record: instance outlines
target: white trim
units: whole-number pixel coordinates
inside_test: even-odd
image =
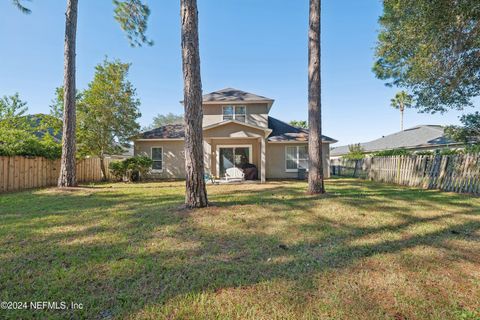
[[[230,121],[234,120],[241,123],[246,123],[247,121],[247,105],[241,104],[224,104],[226,105],[222,105],[222,122],[225,121]],[[238,121],[236,118],[237,113],[236,112],[237,107],[243,107],[245,111],[244,115],[245,119],[245,121]],[[224,120],[224,109],[227,107],[232,107],[233,109],[232,120]]]
[[[244,122],[240,122],[235,120],[227,120],[229,121],[225,121],[219,122],[203,127],[203,131],[208,130],[221,126],[226,125],[232,123],[241,125],[260,130],[263,130],[265,133],[265,137],[267,137],[272,131],[272,129],[261,127]],[[229,137],[224,137],[227,138],[231,138]]]
[[[153,161],[160,161],[158,160],[153,160],[153,148],[161,148],[162,152],[161,151],[162,156],[162,160],[161,161],[162,165],[162,169],[154,169],[152,168],[151,172],[155,173],[159,173],[164,172],[165,167],[164,162],[164,147],[162,146],[152,146],[150,149],[150,157],[152,160]],[[152,165],[153,167],[153,164]]]
[[[299,148],[300,146],[296,145],[298,146],[285,146],[285,157],[284,162],[285,168],[285,172],[298,172],[299,160]],[[287,148],[289,147],[296,147],[296,160],[297,168],[295,169],[288,169],[287,166]],[[308,162],[308,158],[306,159],[301,159],[303,160],[307,160]],[[306,171],[308,171],[308,168],[306,168]],[[303,145],[302,146],[303,148]]]
[[[308,141],[302,141],[288,140],[286,141],[267,141],[267,143],[276,144],[308,144]],[[325,141],[326,140],[322,141],[322,144],[332,144],[337,142],[333,142]]]
[[[224,109],[227,107],[233,107],[232,120],[234,120],[235,116],[234,117],[235,113],[235,109],[234,105],[222,105],[222,121],[232,121],[230,120],[224,120]]]
[[[153,138],[151,139],[137,139],[133,140],[134,142],[137,141],[184,141],[184,138]]]
[[[269,104],[270,106],[274,103],[275,99],[266,99],[264,100],[242,100],[224,101],[226,100],[220,101],[202,101],[203,105],[217,105],[222,104],[220,105],[235,104]],[[181,101],[181,102],[183,106],[183,101]]]
[[[216,176],[220,177],[220,165],[219,156],[220,156],[219,152],[220,148],[244,148],[248,147],[249,149],[249,163],[252,163],[252,144],[244,144],[242,145],[217,145],[216,148],[216,153],[215,157],[216,163]]]

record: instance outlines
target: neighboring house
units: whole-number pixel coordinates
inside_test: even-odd
[[[287,124],[268,115],[273,104],[274,100],[235,89],[228,88],[208,94],[203,96],[203,129],[205,170],[217,177],[223,177],[227,169],[233,167],[255,166],[258,171],[258,179],[263,182],[267,179],[274,179],[297,178],[299,168],[307,168],[308,146],[308,130],[294,127]],[[172,124],[141,133],[134,141],[134,155],[146,154],[154,160],[150,178],[185,178],[184,141],[184,125]],[[324,174],[329,177],[329,145],[337,141],[323,135]]]
[[[62,133],[61,129],[62,125],[62,121],[50,115],[40,113],[36,114],[27,115],[23,116],[33,130],[33,134],[41,140],[47,133],[52,137],[55,142],[62,142]]]
[[[117,154],[109,155],[105,156],[108,158],[122,160],[130,158],[134,156],[134,150],[133,146],[130,146],[126,147],[122,147],[122,152]]]
[[[411,128],[365,143],[360,143],[361,146],[366,153],[372,153],[386,150],[401,149],[406,149],[413,152],[420,151],[433,151],[439,149],[450,148],[454,149],[461,148],[463,144],[447,138],[444,132],[444,127],[437,125],[422,125]],[[330,152],[331,159],[339,158],[349,153],[349,145],[343,145],[345,146],[334,147]]]

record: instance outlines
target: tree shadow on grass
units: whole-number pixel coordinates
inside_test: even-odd
[[[297,294],[306,295],[316,290],[314,279],[319,273],[334,269],[345,269],[364,259],[378,255],[399,253],[410,248],[421,246],[441,248],[447,251],[451,259],[462,259],[479,265],[479,257],[452,247],[448,241],[457,240],[479,243],[478,232],[480,225],[478,208],[460,196],[445,200],[435,192],[420,193],[413,189],[390,192],[387,187],[356,182],[333,181],[331,194],[326,198],[305,196],[302,185],[275,186],[263,191],[237,190],[234,199],[225,194],[212,195],[211,199],[219,206],[212,211],[208,208],[180,215],[175,209],[183,200],[183,195],[170,194],[158,196],[139,193],[130,194],[127,199],[107,191],[87,196],[73,194],[61,199],[52,194],[35,195],[36,208],[24,216],[11,216],[0,229],[2,240],[0,263],[3,267],[0,291],[4,300],[36,300],[79,301],[89,307],[84,310],[38,313],[33,316],[27,312],[11,313],[26,318],[44,315],[54,318],[75,317],[93,318],[108,315],[119,317],[133,316],[148,306],[162,306],[176,297],[231,288],[239,288],[274,280],[296,281],[303,290]],[[399,218],[400,222],[394,223],[358,225],[349,221],[337,220],[318,211],[318,207],[329,200],[351,208],[377,212],[389,207],[389,214]],[[398,233],[418,225],[439,223],[456,217],[454,212],[436,216],[418,217],[412,208],[405,207],[404,203],[422,201],[423,210],[436,210],[440,198],[444,206],[456,206],[462,204],[459,221],[428,232],[409,234],[399,239],[384,237],[390,232]],[[292,226],[311,236],[308,240],[300,240],[285,245],[285,230],[269,233],[264,231],[280,219],[287,219],[293,210],[312,216],[306,221],[294,221]],[[249,221],[229,220],[230,227],[222,229],[220,220],[212,220],[220,226],[201,223],[202,219],[210,219],[213,213],[233,219],[232,207],[258,209],[272,208],[267,216],[259,216],[255,225],[249,225]],[[25,209],[27,201],[0,213],[8,215]],[[44,214],[37,210],[48,205],[61,208]],[[60,218],[52,221],[34,221],[45,215]],[[378,237],[377,241],[361,242],[368,237]],[[17,235],[29,241],[22,244]],[[14,238],[7,238],[8,233],[14,234]]]

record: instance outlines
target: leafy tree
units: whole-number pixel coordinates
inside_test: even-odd
[[[321,35],[321,0],[310,0],[309,15],[308,50],[309,54],[308,71],[308,113],[309,135],[308,145],[309,157],[308,194],[320,194],[325,192],[324,184],[322,146],[322,133],[321,96],[321,68],[320,64],[321,58],[321,45],[320,41]]]
[[[77,18],[78,0],[67,0],[64,54],[64,101],[62,147],[62,153],[60,173],[58,183],[58,187],[70,187],[76,185],[76,168],[75,164],[76,148],[75,134],[76,128],[76,104],[75,69]],[[148,6],[144,5],[141,0],[114,0],[114,17],[119,22],[120,26],[126,33],[130,43],[133,46],[141,46],[143,42],[150,45],[153,43],[147,39],[145,35],[148,17],[150,13]]]
[[[21,0],[12,0],[12,4],[18,9],[22,12],[26,14],[32,13],[30,12],[32,11],[23,5]]]
[[[348,146],[349,152],[343,157],[349,160],[360,160],[365,158],[365,152],[363,148],[360,144],[353,144]]]
[[[470,114],[463,115],[460,119],[462,126],[450,126],[446,127],[445,132],[448,137],[456,141],[460,141],[465,143],[465,151],[468,153],[480,153],[480,112],[477,112]]]
[[[182,124],[183,122],[183,115],[177,115],[170,112],[165,115],[161,114],[159,114],[153,118],[153,123],[149,126],[143,129],[148,130],[149,130],[167,125],[172,124]]]
[[[465,151],[467,153],[476,154],[480,154],[480,143],[476,143],[478,144],[474,144],[468,145],[466,146]]]
[[[76,104],[75,69],[77,18],[78,4],[78,0],[67,0],[65,31],[64,58],[64,101],[62,147],[62,152],[60,173],[58,183],[58,187],[68,187],[76,185],[76,168],[75,164],[76,148],[75,134],[76,128]],[[115,18],[126,33],[131,45],[134,46],[139,46],[143,43],[153,44],[147,40],[145,35],[149,13],[149,8],[139,0],[113,0],[115,6],[114,13]],[[13,4],[24,13],[28,13],[31,11],[22,5],[21,0],[12,0]]]
[[[383,0],[384,11],[379,21],[381,27],[375,54],[376,60],[373,70],[378,78],[389,81],[387,84],[407,88],[412,92],[417,108],[426,112],[443,112],[451,108],[459,109],[472,105],[472,98],[480,95],[480,61],[479,57],[480,39],[480,8],[478,0],[445,1],[441,0]]]
[[[25,130],[29,129],[29,127],[25,117],[23,117],[26,113],[28,111],[27,102],[21,100],[18,92],[13,95],[9,96],[3,96],[0,100],[0,126],[4,128],[21,129]]]
[[[77,16],[78,0],[67,0],[65,39],[64,95],[63,130],[62,155],[60,173],[58,184],[59,187],[67,187],[76,185],[75,161],[76,145],[75,137],[76,123],[76,99],[75,76],[75,68]],[[148,41],[145,34],[149,12],[149,8],[139,0],[130,0],[120,1],[114,0],[115,10],[115,19],[119,22],[121,27],[126,33],[131,45],[136,46]]]
[[[198,208],[208,206],[208,200],[204,177],[204,158],[203,141],[202,120],[203,116],[202,103],[202,89],[200,69],[200,61],[198,31],[198,13],[196,0],[180,0],[181,20],[181,39],[184,88],[185,132],[185,157],[186,179],[186,189],[185,206],[188,208]]]
[[[455,149],[445,148],[441,148],[443,149],[435,150],[435,154],[442,155],[455,155],[462,154],[463,152],[463,150]]]
[[[17,127],[35,134],[38,138],[42,138],[46,135],[50,135],[49,136],[56,141],[61,141],[61,132],[62,124],[61,120],[54,117],[50,115],[39,113],[41,114],[32,114],[20,117],[20,121],[21,125]]]
[[[18,93],[11,96],[5,96],[0,99],[0,155],[5,156],[13,156],[17,155],[30,156],[42,156],[51,159],[58,158],[61,150],[60,145],[57,140],[52,136],[56,133],[49,131],[47,116],[39,114],[37,115],[26,115],[28,110],[27,103],[21,100]]]
[[[362,148],[360,144],[359,144],[348,145],[349,151],[344,157],[345,159],[354,161],[355,163],[354,171],[353,173],[353,177],[355,177],[358,170],[359,161],[365,158],[365,152],[363,148]]]
[[[76,97],[77,110],[76,137],[78,144],[77,156],[81,157],[90,156],[96,156],[100,158],[103,178],[107,176],[104,164],[105,155],[123,152],[124,148],[130,147],[128,138],[137,133],[140,127],[136,121],[140,116],[138,108],[140,103],[136,95],[136,90],[127,79],[130,64],[123,63],[119,61],[109,61],[105,59],[103,63],[96,66],[96,72],[93,80],[89,84],[87,89],[82,92],[77,92]],[[50,107],[50,115],[54,118],[62,119],[63,107],[63,87],[55,89],[55,96]]]
[[[32,132],[23,128],[14,128],[0,124],[0,156],[13,156],[17,155],[28,156],[41,156],[50,159],[59,159],[61,152],[61,144],[53,138],[50,134],[46,134],[41,137],[39,137]]]
[[[395,156],[404,156],[411,155],[411,152],[406,149],[402,148],[397,149],[385,150],[374,153],[374,156],[378,157]]]
[[[400,127],[402,132],[404,128],[403,122],[404,124],[404,112],[405,108],[409,108],[411,107],[413,102],[412,100],[412,96],[408,94],[408,93],[404,91],[401,91],[397,93],[393,99],[391,99],[391,106],[394,108],[399,110],[401,115],[401,123]]]
[[[54,99],[52,99],[50,106],[50,115],[55,118],[62,120],[63,119],[64,105],[64,90],[63,86],[60,86],[55,89]],[[76,103],[77,105],[82,98],[82,92],[77,90],[76,95]]]
[[[446,135],[456,141],[461,141],[466,144],[470,144],[475,143],[480,144],[480,112],[476,112],[471,114],[463,115],[460,119],[462,126],[450,126],[446,127],[445,131]]]
[[[0,120],[10,119],[24,115],[28,111],[27,102],[21,100],[18,92],[13,95],[9,96],[3,96],[0,100]]]
[[[308,127],[307,121],[303,120],[291,120],[289,123],[291,126],[299,128],[303,128],[307,129]]]
[[[428,150],[424,151],[417,151],[413,154],[415,155],[422,156],[428,156],[436,154],[432,151]]]
[[[129,42],[132,47],[138,46],[142,46],[142,44],[153,45],[153,41],[149,40],[146,36],[147,24],[148,18],[150,14],[150,10],[147,5],[143,4],[141,0],[113,0],[115,8],[114,11],[114,17],[116,21],[118,21],[122,29],[126,32]]]
[[[96,72],[93,81],[89,83],[88,88],[82,93],[77,112],[77,126],[78,154],[82,156],[94,155],[100,158],[101,168],[104,180],[106,176],[106,169],[104,163],[105,156],[109,154],[117,154],[122,152],[124,148],[129,147],[129,138],[138,132],[139,127],[137,120],[141,115],[138,108],[140,103],[136,95],[136,90],[127,79],[130,64],[123,63],[119,61],[106,61],[96,66]]]
[[[56,159],[60,157],[61,153],[61,145],[58,138],[60,132],[52,128],[51,124],[57,120],[47,115],[39,114],[14,117],[7,120],[0,121],[0,155],[9,156],[19,155],[28,156],[40,156],[51,159]]]

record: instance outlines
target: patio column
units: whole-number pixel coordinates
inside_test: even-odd
[[[260,172],[261,178],[261,183],[265,183],[266,179],[266,147],[265,138],[261,137],[263,138],[260,138],[261,144],[261,168]]]

